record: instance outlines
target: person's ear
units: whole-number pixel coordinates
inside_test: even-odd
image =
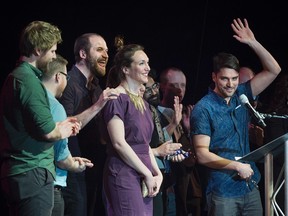
[[[212,72],[212,79],[214,83],[216,80],[216,73],[214,72]]]
[[[86,51],[82,49],[79,51],[79,56],[84,59],[86,58]]]
[[[122,68],[122,70],[124,74],[128,74],[129,72],[128,68],[125,66]]]
[[[56,73],[55,76],[55,81],[58,83],[61,78],[61,74],[60,73]]]
[[[33,52],[34,55],[36,56],[40,56],[41,54],[41,50],[39,48],[35,48]]]

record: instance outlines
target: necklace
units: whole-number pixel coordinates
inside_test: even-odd
[[[122,86],[125,90],[129,97],[131,101],[134,105],[137,110],[139,110],[143,115],[144,110],[146,110],[146,108],[142,97],[138,95],[133,94],[133,93],[123,86]]]

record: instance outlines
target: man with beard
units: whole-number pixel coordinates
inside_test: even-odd
[[[105,40],[99,34],[91,33],[86,33],[77,38],[74,45],[75,64],[69,72],[70,79],[60,100],[64,107],[68,116],[76,116],[81,123],[83,128],[77,137],[69,138],[69,146],[72,156],[76,156],[88,158],[96,165],[93,168],[85,171],[85,173],[74,173],[68,172],[67,183],[67,187],[63,190],[63,194],[65,202],[65,215],[85,216],[86,215],[105,215],[102,197],[102,176],[105,159],[105,145],[101,138],[101,131],[99,127],[101,119],[99,113],[106,103],[106,98],[112,95],[117,96],[116,90],[108,88],[103,91],[99,83],[98,77],[103,77],[106,73],[106,66],[108,59],[108,49]]]
[[[82,124],[77,123],[76,118],[68,118],[63,121],[55,123],[51,114],[47,93],[40,80],[44,72],[41,69],[45,68],[49,62],[56,58],[57,45],[62,42],[61,31],[55,26],[49,23],[41,21],[33,21],[22,31],[20,42],[20,61],[14,70],[8,76],[2,88],[0,101],[0,140],[1,184],[3,192],[9,207],[9,215],[16,215],[47,216],[51,215],[53,204],[53,183],[55,176],[54,155],[53,142],[77,134]]]
[[[154,125],[154,129],[151,140],[150,145],[157,162],[158,166],[162,172],[164,177],[165,175],[165,168],[167,168],[164,159],[168,156],[171,161],[175,162],[179,162],[184,160],[185,158],[183,154],[175,155],[176,151],[180,149],[182,145],[179,143],[173,143],[171,135],[180,121],[182,117],[182,104],[179,104],[179,99],[175,98],[174,108],[175,114],[173,121],[167,126],[163,128],[160,121],[160,114],[157,110],[158,105],[160,104],[159,83],[155,82],[153,78],[156,72],[152,69],[151,69],[143,96],[145,100],[149,103],[152,114]],[[162,197],[165,186],[161,185],[160,192],[154,197],[153,202],[153,216],[164,216],[166,209],[166,200],[163,206],[163,199]],[[164,185],[165,183],[165,178],[164,179]]]

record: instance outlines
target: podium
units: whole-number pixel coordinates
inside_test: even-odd
[[[287,200],[288,194],[288,180],[288,169],[285,164],[288,157],[288,133],[283,135],[268,143],[249,153],[238,160],[238,161],[245,162],[253,161],[257,163],[264,163],[264,168],[265,180],[264,178],[265,186],[265,216],[274,216],[274,210],[272,207],[273,196],[274,192],[273,185],[273,157],[275,157],[279,154],[284,151],[284,159],[285,157],[284,166],[284,176],[285,202],[284,200],[285,208],[285,215],[288,216],[288,198]]]

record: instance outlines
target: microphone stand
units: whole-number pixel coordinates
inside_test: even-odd
[[[261,115],[262,119],[268,118],[267,119],[273,118],[284,119],[288,119],[288,115],[277,115],[273,113],[272,114],[258,113]]]
[[[273,210],[270,203],[271,201],[273,206],[276,205],[278,209],[274,208],[277,214],[277,210],[278,210],[284,215],[283,213],[277,204],[276,200],[276,196],[281,187],[284,182],[285,184],[284,186],[285,190],[284,195],[285,199],[284,206],[286,215],[288,212],[288,206],[287,202],[288,194],[287,187],[288,189],[288,166],[285,166],[286,161],[287,163],[288,153],[288,140],[287,140],[285,141],[284,142],[284,165],[283,165],[282,169],[285,168],[284,176],[284,180],[282,181],[281,186],[278,185],[279,183],[280,178],[283,173],[282,170],[280,174],[277,179],[276,186],[275,184],[276,194],[273,188],[273,154],[269,153],[264,157],[265,169],[264,171],[265,175],[265,192],[268,192],[268,195],[265,194],[265,209],[269,214],[269,212],[273,212]],[[259,113],[259,115],[261,115],[262,120],[266,118],[268,119],[272,118],[279,119],[288,119],[288,115],[277,115],[276,113],[268,114],[263,113]],[[272,184],[272,189],[271,187]]]

